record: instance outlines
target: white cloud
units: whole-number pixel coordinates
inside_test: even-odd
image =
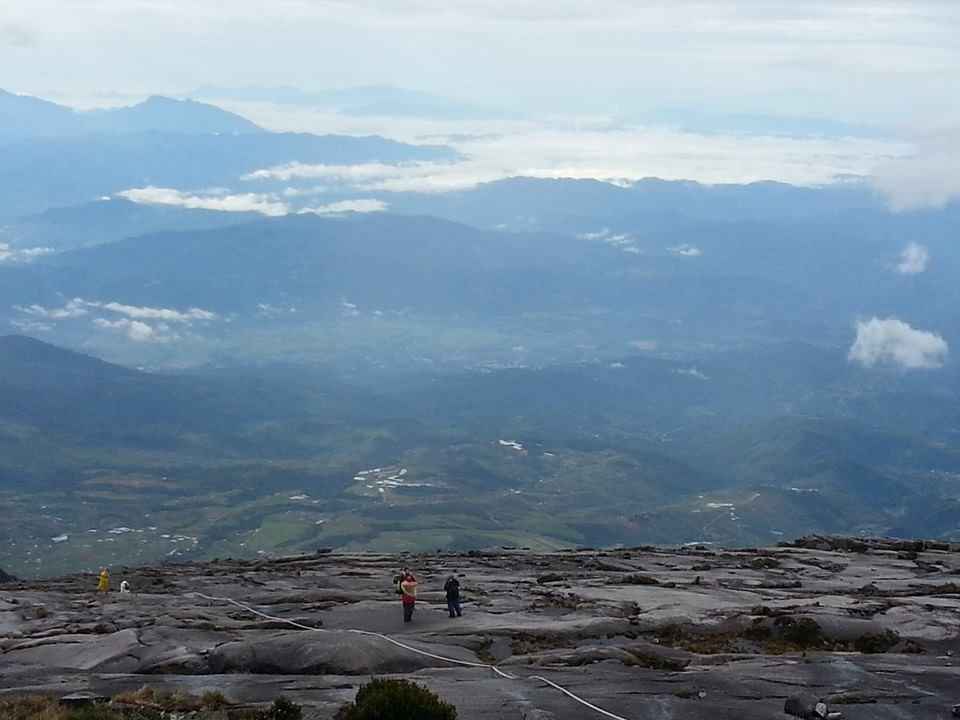
[[[691,377],[700,380],[705,381],[709,380],[709,377],[701,371],[695,367],[685,368],[674,370],[675,374]]]
[[[50,308],[35,304],[28,306],[14,306],[15,310],[25,315],[40,320],[15,320],[11,323],[22,330],[42,332],[53,329],[52,321],[82,318],[94,311],[114,314],[115,318],[99,317],[93,318],[93,325],[97,328],[122,334],[133,343],[166,343],[178,340],[182,337],[171,328],[171,323],[189,327],[198,322],[204,323],[220,319],[216,313],[198,308],[191,308],[182,311],[177,309],[133,306],[115,302],[98,302],[75,298],[58,308]]]
[[[6,243],[0,243],[0,263],[7,262],[16,263],[29,262],[36,258],[51,254],[55,252],[52,248],[41,247],[27,248],[15,248]]]
[[[219,318],[216,313],[198,308],[190,308],[184,311],[167,308],[141,307],[112,302],[106,303],[86,300],[82,298],[74,298],[60,308],[49,308],[36,304],[28,306],[13,306],[17,311],[31,316],[56,320],[82,317],[88,315],[91,310],[104,310],[138,320],[157,320],[185,324],[201,321],[211,321]]]
[[[297,313],[297,309],[293,306],[281,307],[266,303],[257,303],[257,316],[265,318],[276,318]]]
[[[699,248],[687,244],[683,244],[675,247],[668,248],[669,252],[678,255],[686,257],[700,257],[703,253]]]
[[[582,240],[593,241],[602,240],[606,238],[610,235],[610,230],[606,227],[601,230],[593,232],[586,232],[578,234],[577,238]]]
[[[22,332],[44,333],[52,331],[54,328],[53,324],[43,322],[28,320],[11,320],[10,324]]]
[[[197,321],[210,321],[218,318],[216,313],[198,308],[192,308],[182,311],[166,308],[140,307],[127,305],[115,302],[106,303],[86,302],[87,306],[106,310],[135,319],[149,319],[188,324]]]
[[[633,340],[627,343],[631,347],[637,350],[644,351],[654,351],[658,348],[659,344],[656,340]]]
[[[942,208],[954,201],[960,200],[960,126],[928,135],[919,140],[916,151],[910,155],[881,165],[872,178],[873,184],[887,199],[892,209],[899,212],[931,208]]]
[[[54,320],[74,318],[85,316],[89,313],[87,302],[79,298],[75,298],[67,302],[62,308],[49,308],[35,304],[28,306],[23,306],[15,305],[14,309],[24,314],[36,317]]]
[[[222,189],[212,189],[200,194],[189,194],[176,189],[151,187],[125,190],[117,194],[135,203],[174,206],[195,209],[202,209],[226,212],[254,212],[273,217],[283,216],[294,212],[293,207],[286,201],[271,193],[250,193],[232,194]],[[384,201],[372,198],[345,200],[298,210],[298,214],[338,214],[350,212],[365,213],[386,211],[388,205]],[[286,176],[299,177],[298,173],[311,166],[285,166],[275,171],[261,171],[243,179],[278,179]],[[287,200],[322,193],[320,188],[302,190],[287,187],[282,194]],[[302,177],[311,177],[308,173]]]
[[[949,350],[948,343],[938,334],[913,328],[908,324],[896,318],[882,319],[875,317],[867,321],[858,321],[856,338],[848,354],[849,360],[865,367],[873,367],[879,365],[892,365],[907,369],[932,369],[942,367],[947,357]]]
[[[315,214],[319,215],[332,214],[338,214],[351,212],[360,213],[367,213],[382,212],[387,210],[388,206],[386,202],[376,199],[358,199],[340,201],[316,207],[301,209],[297,214]]]
[[[109,320],[102,318],[96,318],[93,323],[97,328],[121,332],[131,341],[139,343],[165,343],[180,339],[178,334],[170,332],[169,326],[164,323],[153,326],[142,321],[123,318],[116,320]]]
[[[286,84],[310,89],[343,86],[345,66],[354,84],[394,83],[510,108],[626,106],[715,107],[738,113],[781,112],[871,120],[936,114],[957,107],[950,89],[956,85],[960,15],[956,0],[677,0],[667,3],[660,0],[456,0],[276,0],[264,14],[261,0],[76,0],[6,0],[2,22],[40,29],[53,40],[31,51],[30,63],[0,58],[0,86],[44,87],[52,82],[71,93],[96,95],[105,88],[123,88],[143,93],[192,88],[201,83],[268,86]],[[338,63],[304,63],[320,47]]]
[[[842,176],[869,176],[883,161],[910,153],[910,144],[861,139],[794,138],[757,136],[707,135],[665,128],[626,126],[608,118],[554,119],[540,123],[513,123],[494,134],[459,133],[452,125],[431,141],[448,143],[466,159],[459,162],[426,162],[397,165],[380,164],[336,165],[293,163],[258,170],[244,177],[245,181],[320,181],[323,186],[341,186],[364,192],[447,192],[471,188],[478,184],[510,177],[597,179],[624,185],[650,176],[674,180],[692,179],[707,183],[745,183],[771,179],[801,185],[822,185]],[[370,132],[379,126],[370,120],[349,118],[344,121],[343,132]],[[326,125],[303,118],[303,129],[322,130]],[[395,133],[394,124],[381,117],[379,132]],[[405,140],[418,140],[415,132]]]
[[[282,216],[291,212],[288,204],[278,200],[271,195],[251,193],[224,195],[218,192],[202,194],[189,194],[176,189],[148,186],[148,187],[128,189],[117,194],[119,196],[136,203],[175,206],[194,209],[202,209],[229,212],[254,212],[269,216]]]
[[[928,267],[930,258],[928,249],[924,246],[917,243],[911,243],[901,252],[900,261],[896,268],[899,273],[909,275],[920,274],[926,271]]]

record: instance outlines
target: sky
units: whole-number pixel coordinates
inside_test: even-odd
[[[124,104],[158,93],[212,100],[275,130],[380,134],[409,141],[450,143],[471,159],[454,170],[414,171],[413,188],[445,189],[512,174],[617,180],[653,176],[709,182],[746,182],[769,179],[813,186],[848,176],[872,177],[898,210],[941,204],[960,191],[960,0],[669,0],[230,0],[5,0],[0,18],[0,88],[55,99],[79,107]],[[419,90],[490,110],[494,116],[456,122],[392,117],[350,117],[303,107],[197,95],[197,87],[294,87],[307,91],[383,84]],[[783,138],[777,118],[794,128],[809,120],[820,137]]]
[[[664,108],[828,118],[861,124],[933,129],[960,121],[954,89],[960,79],[960,4],[955,0],[735,0],[651,2],[640,0],[204,0],[5,0],[0,18],[0,86],[14,91],[109,102],[111,94],[182,93],[200,85],[290,85],[311,89],[380,83],[410,87],[487,105],[545,112],[612,115]]]

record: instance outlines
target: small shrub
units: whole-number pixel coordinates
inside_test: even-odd
[[[5,720],[67,720],[66,710],[60,707],[56,699],[42,696],[28,696],[26,697],[13,697],[0,700],[0,716]]]
[[[119,693],[112,698],[117,703],[132,705],[158,705],[155,688],[145,685],[135,691],[128,691]]]
[[[858,652],[866,654],[873,654],[886,653],[896,645],[899,641],[899,635],[895,632],[891,630],[887,630],[881,634],[866,634],[856,639],[854,643],[854,647]]]
[[[113,701],[120,704],[158,709],[173,712],[193,712],[205,707],[200,699],[182,690],[177,690],[172,692],[161,690],[148,686],[143,686],[137,690],[120,693],[113,697]]]
[[[810,648],[822,644],[824,639],[821,628],[817,622],[810,618],[802,618],[796,619],[789,617],[780,617],[775,620],[775,624],[780,630],[784,641],[800,648]]]
[[[406,680],[375,680],[360,688],[353,704],[344,706],[336,716],[336,720],[456,720],[457,714],[455,707],[439,698],[436,694],[417,684]]]
[[[205,691],[200,698],[200,704],[203,709],[212,710],[219,710],[229,705],[229,703],[221,691]]]
[[[89,705],[70,711],[67,716],[67,720],[123,720],[123,716],[119,713],[105,705]]]
[[[647,586],[660,585],[660,583],[656,578],[640,573],[634,573],[623,576],[620,582],[623,584]]]
[[[281,697],[275,700],[269,710],[267,710],[264,716],[264,720],[302,720],[302,707],[285,698]]]

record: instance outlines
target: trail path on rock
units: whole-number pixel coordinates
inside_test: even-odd
[[[653,548],[539,554],[519,551],[403,556],[356,553],[239,561],[198,562],[147,568],[111,568],[115,583],[127,578],[136,594],[97,598],[95,577],[82,575],[0,585],[0,693],[34,691],[58,694],[81,691],[110,695],[146,685],[197,692],[218,688],[232,703],[266,702],[281,693],[304,705],[309,720],[329,720],[371,675],[406,677],[429,687],[457,706],[461,720],[486,720],[537,717],[584,720],[593,712],[543,680],[552,682],[615,717],[637,720],[768,719],[781,716],[785,697],[800,692],[841,702],[847,720],[943,720],[960,697],[960,551],[878,544],[852,547],[818,542],[816,546],[730,552],[705,548]],[[413,623],[405,625],[389,578],[403,565],[416,569],[422,591]],[[458,574],[465,599],[463,618],[448,619],[442,587],[445,577]],[[540,679],[518,682],[495,674],[491,665],[507,676]],[[202,598],[231,598],[245,607]]]

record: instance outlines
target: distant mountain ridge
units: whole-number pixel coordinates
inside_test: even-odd
[[[235,101],[268,102],[279,104],[321,108],[352,116],[383,116],[455,119],[500,116],[506,114],[502,111],[494,111],[465,102],[421,91],[387,85],[369,85],[323,90],[304,90],[293,87],[227,87],[207,86],[191,91],[190,95],[217,100],[226,99]]]
[[[158,132],[195,134],[246,133],[261,133],[265,131],[254,123],[238,115],[212,105],[191,100],[178,100],[161,96],[153,96],[132,106],[82,111],[31,96],[15,94],[0,90],[0,141],[42,138],[70,137],[100,133],[108,134]]]

